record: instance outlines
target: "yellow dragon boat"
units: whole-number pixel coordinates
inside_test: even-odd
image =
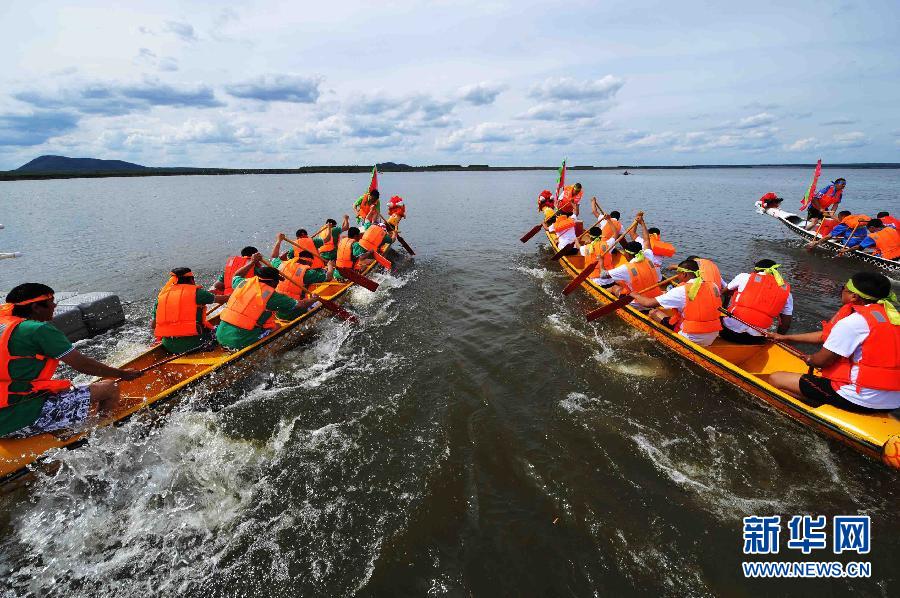
[[[814,407],[770,385],[767,380],[771,373],[777,371],[807,372],[808,366],[797,356],[775,344],[749,346],[735,344],[719,339],[707,347],[702,347],[686,339],[633,307],[627,306],[616,311],[617,315],[630,325],[645,332],[659,342],[695,364],[738,387],[798,421],[837,439],[864,454],[895,468],[900,468],[900,410],[878,414],[864,414],[849,412],[830,405]],[[607,304],[617,300],[616,296],[589,278],[581,286],[602,303]],[[584,258],[578,255],[560,257],[560,261],[567,273],[574,278],[583,268]],[[554,250],[559,250],[555,233],[545,231]]]
[[[180,391],[206,380],[210,389],[223,388],[274,355],[289,350],[302,340],[304,332],[328,312],[324,306],[319,305],[291,321],[279,321],[280,328],[240,351],[229,351],[216,344],[208,350],[189,353],[153,367],[157,363],[173,356],[158,344],[118,367],[140,370],[151,366],[142,376],[134,380],[120,382],[121,399],[119,409],[110,417],[100,422],[98,427],[114,424],[148,408],[164,405]],[[75,448],[83,443],[91,432],[87,431],[62,439],[49,433],[21,439],[0,439],[0,486],[6,486],[30,473],[37,466],[49,462],[48,451],[65,447]],[[335,301],[343,298],[355,283],[335,281],[310,285],[310,289],[324,299]],[[368,274],[378,262],[372,261],[360,274]],[[209,317],[210,324],[218,324],[218,314]],[[387,246],[382,246],[381,251],[386,251]]]

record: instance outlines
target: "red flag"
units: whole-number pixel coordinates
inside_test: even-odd
[[[378,189],[377,170],[377,166],[374,166],[372,172],[371,180],[369,186],[368,191],[376,190]]]
[[[821,173],[822,161],[820,158],[817,163],[812,182],[801,202],[800,210],[802,211],[807,209],[811,204],[816,192],[817,181]]]

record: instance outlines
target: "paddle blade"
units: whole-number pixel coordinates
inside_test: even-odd
[[[528,241],[541,229],[541,225],[539,224],[534,226],[531,230],[519,239],[522,243],[526,243]]]
[[[572,248],[574,244],[567,244],[558,250],[552,257],[553,260],[558,260],[566,252],[571,248]]]
[[[330,300],[320,298],[319,300],[325,308],[331,311],[342,320],[349,321],[352,323],[357,323],[358,319],[351,313],[336,303]]]
[[[583,269],[564,289],[562,294],[568,295],[575,291],[590,275],[592,271],[596,268],[596,264],[593,264]]]
[[[633,299],[631,295],[626,294],[615,301],[609,304],[593,310],[586,315],[587,321],[592,321],[611,313],[631,303]]]
[[[412,248],[408,244],[403,237],[398,235],[397,239],[406,251],[411,255],[416,255]]]
[[[373,252],[373,256],[376,261],[388,270],[391,270],[392,264],[388,259],[381,254],[377,252]]]
[[[346,279],[363,287],[371,291],[376,291],[379,285],[374,281],[367,278],[358,272],[349,268],[338,268],[339,273]]]

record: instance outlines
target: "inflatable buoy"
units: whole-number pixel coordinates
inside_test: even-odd
[[[896,469],[900,469],[900,436],[894,435],[885,442],[883,449],[882,459],[885,464]]]

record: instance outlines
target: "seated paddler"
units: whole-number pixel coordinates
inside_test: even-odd
[[[213,337],[214,326],[207,321],[207,305],[223,303],[228,299],[223,295],[215,295],[197,285],[193,274],[190,268],[181,267],[171,270],[169,279],[159,293],[153,309],[153,333],[160,340],[163,347],[171,353],[178,354],[195,349],[211,341]]]
[[[740,344],[751,345],[765,344],[767,340],[763,332],[769,329],[777,320],[779,334],[786,334],[791,324],[793,309],[793,298],[790,287],[779,271],[780,266],[770,259],[762,259],[755,263],[752,273],[739,273],[727,284],[723,295],[729,311],[735,317],[725,317],[719,336],[726,341]]]
[[[28,437],[45,433],[66,435],[80,431],[116,410],[121,393],[114,380],[102,380],[86,386],[74,386],[70,380],[52,378],[60,362],[83,374],[113,379],[134,380],[142,375],[138,370],[110,367],[79,352],[62,332],[51,323],[56,306],[53,289],[41,283],[24,283],[13,288],[6,297],[6,307],[0,316],[0,437]]]

